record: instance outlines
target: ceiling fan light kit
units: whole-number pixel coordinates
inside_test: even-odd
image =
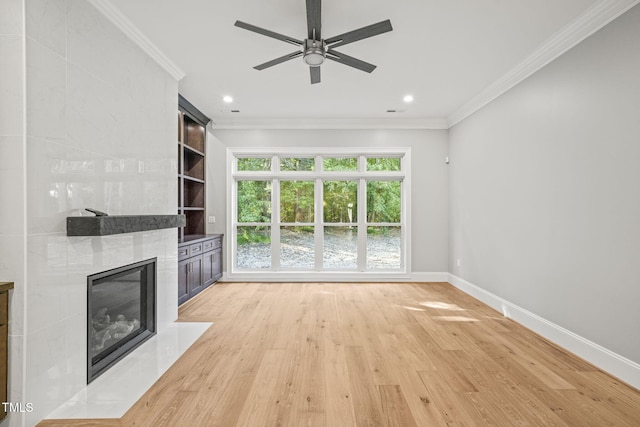
[[[326,43],[323,41],[319,41],[306,39],[304,48],[303,59],[305,63],[312,67],[318,67],[323,63],[326,56]]]
[[[326,58],[369,73],[375,70],[376,66],[336,51],[334,48],[393,30],[390,20],[386,20],[333,37],[326,39],[321,38],[321,0],[306,0],[307,23],[308,35],[303,41],[277,33],[240,21],[236,21],[235,26],[292,44],[299,46],[302,49],[253,67],[258,70],[262,70],[286,61],[302,56],[304,61],[310,68],[311,84],[320,83],[320,66]]]

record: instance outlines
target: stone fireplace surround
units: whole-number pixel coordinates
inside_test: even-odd
[[[72,310],[79,313],[55,325],[66,325],[64,329],[56,333],[58,326],[47,329],[54,332],[54,336],[40,335],[42,347],[36,350],[43,354],[48,351],[52,357],[51,366],[34,380],[34,384],[42,384],[48,395],[37,400],[41,413],[34,417],[34,423],[43,418],[120,418],[190,346],[212,323],[174,322],[177,318],[177,231],[175,228],[104,236],[77,237],[59,236],[42,238],[49,243],[49,256],[40,259],[45,265],[39,267],[52,272],[51,258],[62,267],[62,258],[69,271],[59,277],[49,275],[51,290],[60,289],[61,283],[66,278],[67,295],[58,295],[51,306],[55,310]],[[87,276],[154,257],[157,258],[157,334],[137,348],[88,385],[86,381],[86,352],[87,324],[86,320]],[[30,397],[40,390],[34,387],[27,390]],[[67,304],[61,303],[66,298]]]
[[[75,411],[76,416],[119,416],[113,405],[135,389],[140,394],[122,405],[129,407],[153,381],[135,377],[150,370],[155,378],[195,339],[189,325],[172,323],[177,319],[177,229],[164,229],[103,236],[67,236],[66,217],[82,215],[87,206],[116,215],[176,214],[177,179],[176,153],[178,78],[170,74],[90,3],[84,0],[48,1],[44,2],[17,0],[14,7],[3,10],[1,39],[7,72],[3,74],[0,129],[0,193],[7,196],[0,232],[0,270],[3,280],[13,281],[9,333],[9,398],[14,402],[32,402],[34,412],[9,414],[3,426],[30,426],[47,417],[55,416],[60,406]],[[158,257],[158,333],[87,387],[86,383],[87,297],[86,276],[153,257]],[[144,353],[151,348],[157,348],[156,359]],[[119,381],[112,379],[125,369],[128,373]],[[96,408],[110,408],[101,414],[89,411]],[[194,325],[201,334],[208,325]]]

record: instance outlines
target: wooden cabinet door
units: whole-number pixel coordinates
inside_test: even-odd
[[[214,251],[204,253],[203,258],[203,286],[206,287],[213,283],[215,281],[214,272],[214,262],[215,258],[214,255]]]
[[[183,303],[188,300],[189,296],[189,288],[188,284],[189,280],[189,264],[190,260],[186,259],[178,262],[178,303],[179,305]]]
[[[222,275],[222,250],[223,249],[219,248],[213,251],[212,262],[212,269],[213,281],[217,281]]]
[[[189,258],[188,289],[189,287],[189,298],[200,292],[204,288],[202,278],[203,256],[196,256],[198,257]]]

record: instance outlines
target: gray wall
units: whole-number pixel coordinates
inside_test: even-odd
[[[225,233],[226,213],[226,151],[227,147],[366,147],[410,147],[412,159],[412,271],[420,273],[447,271],[448,219],[448,174],[444,159],[447,154],[447,144],[448,132],[444,130],[215,130],[209,135],[207,152],[208,168],[207,213],[216,216],[216,224],[209,224],[207,232]]]
[[[449,272],[635,362],[640,362],[640,340],[637,335],[640,323],[640,142],[640,8],[637,6],[555,61],[450,130],[450,249]]]

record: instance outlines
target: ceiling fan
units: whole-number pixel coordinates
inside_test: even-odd
[[[326,58],[355,68],[370,73],[374,70],[376,66],[336,51],[336,47],[381,34],[393,30],[389,19],[339,35],[325,39],[322,38],[321,25],[321,0],[306,0],[307,25],[308,31],[307,38],[301,40],[270,31],[241,21],[236,21],[235,26],[286,42],[299,46],[302,49],[253,67],[258,70],[262,70],[289,60],[302,56],[305,63],[309,65],[310,69],[311,84],[320,83],[320,66]]]

